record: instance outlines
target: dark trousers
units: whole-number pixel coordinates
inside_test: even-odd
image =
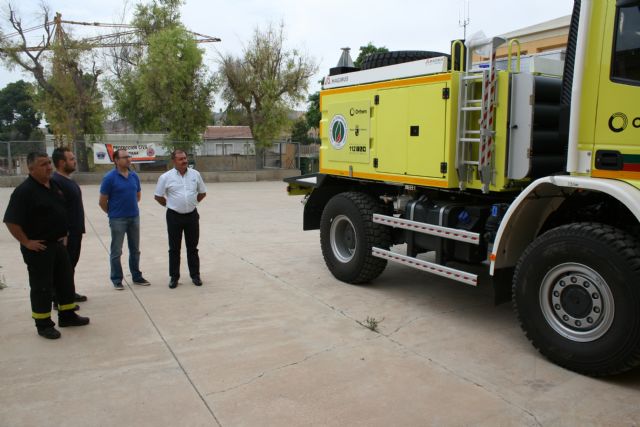
[[[66,250],[67,250],[72,267],[72,268],[75,273],[75,268],[79,260],[81,250],[82,234],[80,233],[77,234],[73,233],[68,235],[67,240]],[[55,305],[59,304],[55,287],[52,291],[52,299]]]
[[[66,246],[72,266],[74,270],[78,262],[80,257],[82,238],[82,233],[70,233],[67,240],[67,246]]]
[[[199,241],[199,215],[197,210],[187,214],[181,214],[167,208],[166,216],[169,245],[169,273],[172,278],[177,279],[180,277],[180,257],[182,237],[184,232],[187,254],[187,259],[190,277],[199,276],[200,272],[200,264],[197,246]]]
[[[75,307],[74,299],[75,289],[72,267],[67,250],[62,242],[47,242],[45,250],[37,252],[29,250],[21,245],[21,250],[24,261],[27,265],[29,277],[30,295],[33,317],[36,321],[36,325],[50,323],[51,305],[51,293],[55,290],[62,311],[71,310]]]

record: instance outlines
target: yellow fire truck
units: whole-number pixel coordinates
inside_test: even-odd
[[[464,265],[487,266],[498,302],[512,299],[523,329],[536,348],[553,362],[572,370],[591,375],[617,374],[640,364],[640,0],[576,0],[564,66],[532,57],[526,68],[519,63],[518,41],[496,38],[453,43],[451,56],[429,52],[392,52],[368,57],[360,69],[355,69],[347,56],[326,76],[320,96],[322,116],[321,127],[320,173],[287,179],[289,194],[305,194],[303,229],[320,229],[320,244],[327,267],[336,278],[347,283],[365,284],[379,276],[390,260],[476,287],[478,270]],[[509,47],[509,58],[500,66],[495,49],[505,42]]]

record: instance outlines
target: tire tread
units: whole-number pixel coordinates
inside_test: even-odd
[[[627,350],[624,359],[614,364],[608,362],[586,369],[576,364],[564,362],[556,358],[530,334],[525,325],[523,317],[518,308],[516,296],[518,285],[518,279],[524,266],[524,261],[536,247],[551,239],[555,238],[558,234],[565,234],[569,231],[574,236],[598,241],[606,245],[619,254],[634,273],[636,277],[640,277],[640,244],[633,236],[612,226],[600,223],[590,222],[570,224],[558,227],[547,232],[526,248],[519,260],[514,271],[512,287],[512,295],[513,307],[521,327],[529,340],[538,351],[561,366],[591,376],[610,376],[622,373],[640,365],[640,339],[636,339],[631,348]]]

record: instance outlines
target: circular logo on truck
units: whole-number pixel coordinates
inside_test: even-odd
[[[609,127],[612,132],[617,133],[621,132],[625,130],[628,124],[628,120],[627,116],[623,113],[618,112],[613,114],[612,115],[609,120]]]
[[[329,127],[329,138],[332,145],[335,149],[340,149],[346,144],[347,134],[347,123],[345,119],[342,115],[335,115],[331,121]]]

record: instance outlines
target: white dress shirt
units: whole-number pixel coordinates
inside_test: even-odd
[[[191,168],[188,168],[183,176],[177,169],[173,168],[160,176],[155,191],[155,195],[166,199],[166,207],[181,214],[186,214],[191,212],[198,206],[197,195],[199,194],[206,193],[206,188],[202,178],[199,172]]]

